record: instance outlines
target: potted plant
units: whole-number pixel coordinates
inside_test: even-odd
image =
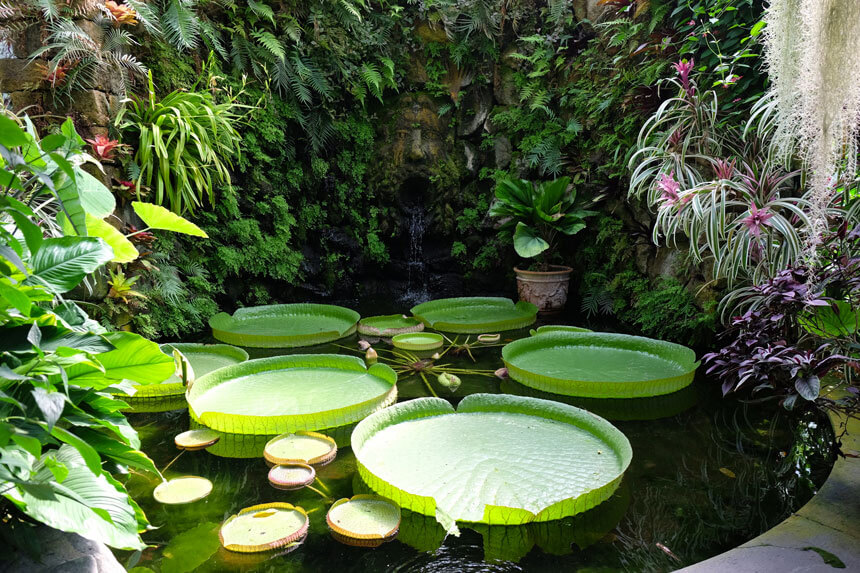
[[[501,233],[512,237],[514,248],[519,256],[536,261],[527,269],[515,268],[520,299],[535,304],[541,313],[548,314],[561,312],[566,302],[572,268],[568,266],[553,264],[553,257],[557,256],[557,243],[562,235],[574,235],[586,227],[585,219],[596,213],[585,208],[595,201],[583,201],[570,186],[570,177],[564,177],[551,181],[537,181],[507,179],[499,182],[496,189],[496,200],[490,210],[490,215],[504,219],[499,229]]]

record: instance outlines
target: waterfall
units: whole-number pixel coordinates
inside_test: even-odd
[[[429,283],[429,266],[425,256],[425,237],[431,221],[424,202],[424,191],[426,191],[426,182],[411,180],[404,186],[401,206],[403,215],[403,229],[408,239],[408,244],[404,245],[404,253],[406,257],[406,288],[399,298],[402,303],[415,304],[430,300]]]

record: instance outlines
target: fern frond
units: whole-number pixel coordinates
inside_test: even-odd
[[[247,0],[247,3],[252,12],[265,19],[269,20],[273,24],[275,23],[274,12],[270,6],[261,1]]]
[[[274,60],[284,60],[286,57],[286,52],[278,39],[274,35],[267,31],[253,30],[250,35],[256,39],[259,44],[267,50],[270,55],[274,57]]]
[[[194,8],[195,0],[166,0],[166,6],[160,17],[160,23],[166,39],[176,48],[182,50],[195,50],[199,44],[199,20]]]

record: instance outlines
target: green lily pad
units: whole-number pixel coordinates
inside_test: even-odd
[[[232,316],[225,313],[220,313],[210,318],[209,323],[215,338],[224,342],[241,346],[267,348],[286,348],[308,346],[330,342],[349,335],[355,332],[360,315],[352,310],[334,305],[316,304],[282,304],[242,308],[238,309]]]
[[[392,344],[396,347],[406,350],[419,351],[433,350],[442,346],[444,342],[443,336],[435,333],[420,332],[422,333],[415,333],[401,334],[397,335],[392,338]]]
[[[672,393],[690,384],[698,366],[694,351],[678,344],[629,335],[605,333],[550,332],[511,342],[502,349],[502,356],[511,378],[522,384],[542,391],[571,396],[603,398],[629,398],[653,396]]]
[[[817,307],[811,312],[806,312],[798,317],[798,323],[809,333],[825,338],[834,338],[851,336],[860,329],[860,309],[854,308],[846,301],[836,301],[830,305]]]
[[[544,334],[554,332],[593,332],[589,329],[568,325],[546,325],[538,327],[538,328],[529,332],[531,335]]]
[[[344,498],[339,500],[332,505],[327,514],[326,520],[334,538],[339,541],[348,545],[367,547],[376,547],[395,538],[399,529],[401,518],[400,508],[386,499],[372,495],[360,494],[348,499]]]
[[[178,434],[174,439],[175,444],[178,448],[193,451],[205,449],[217,443],[220,439],[219,433],[208,429],[193,429]]]
[[[511,299],[494,297],[462,297],[435,300],[420,304],[411,309],[412,314],[428,327],[444,332],[474,334],[512,330],[528,326],[535,322],[537,314],[537,306],[521,300],[515,304]]]
[[[356,422],[378,409],[393,404],[397,396],[395,372],[387,365],[377,364],[367,367],[361,359],[351,356],[327,354],[299,354],[254,360],[217,370],[197,380],[186,394],[192,419],[209,428],[233,434],[276,434],[332,428]]]
[[[223,547],[231,552],[252,553],[272,550],[303,540],[308,531],[309,521],[307,513],[302,508],[286,503],[275,502],[248,507],[227,519],[220,529],[219,536]]]
[[[387,338],[395,335],[414,332],[421,332],[424,328],[424,324],[418,319],[398,314],[386,315],[363,318],[359,321],[357,329],[360,334]]]
[[[436,398],[418,398],[378,412],[359,423],[351,438],[360,477],[374,491],[406,509],[435,517],[448,532],[457,534],[457,521],[497,525],[513,525],[558,519],[586,511],[610,497],[617,487],[632,458],[632,450],[626,437],[607,421],[581,409],[545,400],[505,395],[475,394],[462,399],[456,412],[447,401]]]
[[[172,355],[178,350],[181,359],[187,360],[189,369],[193,374],[190,381],[223,367],[246,361],[248,357],[247,351],[225,344],[166,343],[159,346],[165,354]],[[156,412],[182,408],[186,406],[185,398],[186,386],[181,377],[181,363],[177,363],[176,372],[169,378],[159,384],[135,385],[135,394],[119,396],[130,406],[129,412]]]
[[[308,485],[314,481],[316,477],[316,470],[311,466],[304,463],[291,463],[289,464],[281,464],[273,466],[268,473],[268,480],[273,487],[283,490],[291,490],[300,489]]]
[[[156,487],[153,492],[154,499],[160,503],[168,505],[175,505],[192,503],[208,496],[211,492],[213,488],[213,484],[208,479],[195,476],[183,476],[163,482]]]
[[[270,463],[279,464],[301,463],[311,465],[324,465],[330,463],[337,455],[337,446],[334,440],[328,436],[314,432],[301,432],[283,434],[274,438],[267,443],[264,449],[264,458]]]
[[[223,432],[216,432],[220,437],[219,441],[207,449],[207,453],[220,457],[242,459],[263,458],[266,444],[279,434],[235,434]],[[333,438],[339,448],[350,446],[350,436],[358,422],[349,424],[320,430],[317,432]],[[193,419],[189,422],[192,428],[204,428],[213,432]]]

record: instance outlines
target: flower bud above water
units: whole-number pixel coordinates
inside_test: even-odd
[[[365,354],[365,361],[369,364],[375,364],[378,358],[378,354],[376,350],[369,346]]]
[[[359,340],[358,343],[358,348],[361,350],[365,351],[371,348],[371,343],[365,340]]]
[[[457,391],[461,384],[460,378],[454,375],[446,373],[442,373],[437,377],[437,381],[443,386],[449,389],[452,393]]]
[[[505,367],[497,369],[494,373],[494,375],[499,378],[502,379],[508,378],[508,369]]]

